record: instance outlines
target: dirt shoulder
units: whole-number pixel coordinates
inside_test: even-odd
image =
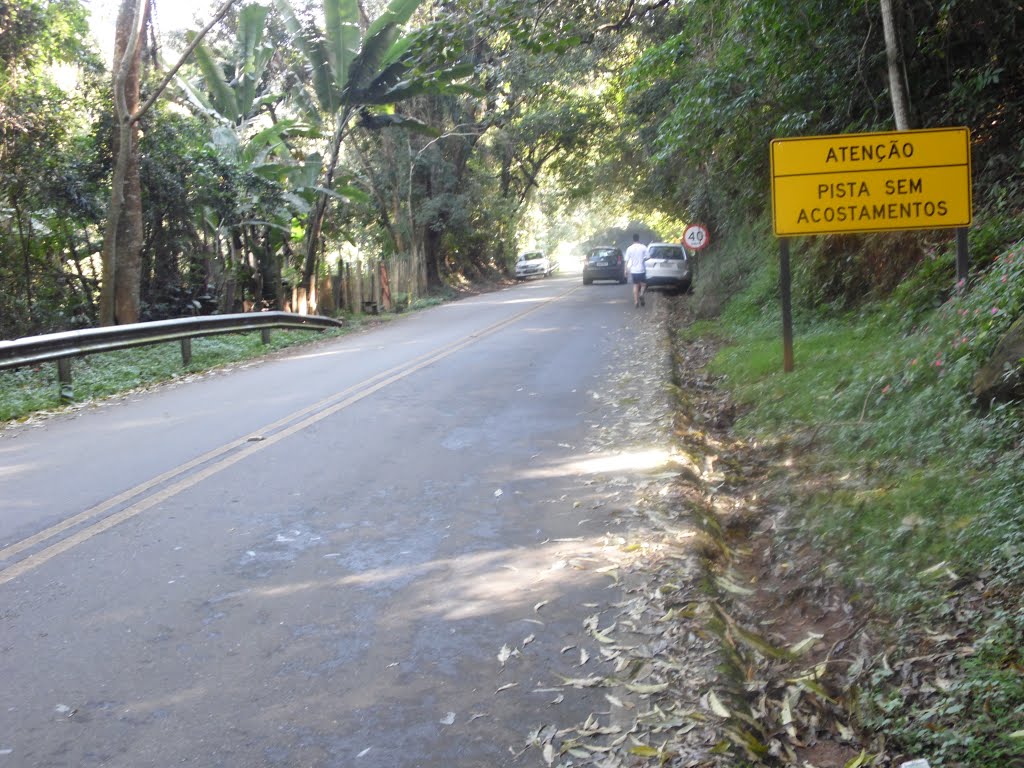
[[[667,319],[672,347],[675,395],[674,438],[706,470],[687,484],[690,510],[701,523],[709,544],[703,550],[704,591],[698,622],[716,637],[721,661],[716,685],[719,705],[714,710],[721,739],[716,746],[757,765],[844,766],[867,765],[867,743],[854,724],[846,678],[853,657],[874,651],[867,628],[872,620],[869,605],[855,603],[829,576],[830,566],[821,554],[783,535],[790,523],[786,488],[795,470],[792,454],[775,446],[767,447],[738,437],[732,427],[738,407],[706,370],[718,347],[712,339],[685,341],[674,331],[692,321],[686,302],[673,302]]]

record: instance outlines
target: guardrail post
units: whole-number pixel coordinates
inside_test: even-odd
[[[69,400],[73,399],[72,375],[72,369],[71,358],[58,358],[57,363],[58,382],[60,393],[61,400]]]
[[[266,345],[270,343],[271,339],[271,329],[266,327],[261,329],[261,335],[262,343]]]
[[[192,352],[191,337],[181,338],[181,353],[183,366],[187,367],[190,363],[192,358]]]

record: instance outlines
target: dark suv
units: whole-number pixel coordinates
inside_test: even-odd
[[[613,280],[619,283],[626,283],[626,277],[624,271],[624,260],[622,251],[618,248],[613,246],[602,246],[593,248],[586,257],[583,267],[583,285],[590,285],[596,280]]]

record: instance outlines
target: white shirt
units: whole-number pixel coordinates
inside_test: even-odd
[[[646,271],[645,262],[649,254],[648,247],[639,242],[634,242],[625,251],[624,257],[629,270],[631,274],[643,273]]]

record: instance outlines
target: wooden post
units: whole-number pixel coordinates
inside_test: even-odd
[[[355,261],[354,278],[354,301],[353,305],[354,311],[358,314],[362,314],[363,308],[363,270],[361,260]]]
[[[180,339],[182,362],[183,366],[187,367],[190,363],[192,358],[192,347],[191,343],[192,339],[189,337]]]
[[[367,278],[370,282],[370,286],[367,289],[367,298],[363,300],[366,301],[371,314],[377,314],[375,301],[377,301],[377,274],[374,269],[374,261],[367,261]]]
[[[269,344],[271,340],[271,328],[261,328],[261,340],[264,345]]]
[[[348,312],[353,312],[353,301],[351,265],[346,262],[344,266],[344,278],[343,285],[344,307]]]
[[[344,299],[343,295],[344,281],[344,263],[339,259],[337,274],[333,279],[332,284],[332,290],[336,312],[340,312],[344,307]]]
[[[381,298],[382,306],[384,310],[390,312],[392,309],[392,303],[388,267],[386,262],[383,258],[379,264],[380,276]]]
[[[373,299],[377,312],[380,312],[383,307],[382,298],[383,289],[381,277],[383,273],[383,260],[378,259],[374,269],[374,279],[373,283],[374,287],[374,292]]]

